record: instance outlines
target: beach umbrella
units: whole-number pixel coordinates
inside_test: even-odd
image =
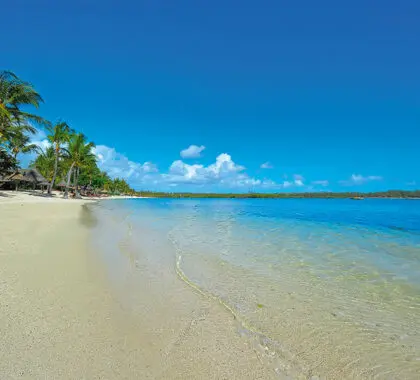
[[[55,186],[63,188],[66,187],[66,182],[65,184],[64,180],[62,180]]]

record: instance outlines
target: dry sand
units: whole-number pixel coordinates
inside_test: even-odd
[[[254,379],[265,379],[274,377],[274,372],[265,366],[258,352],[236,333],[235,321],[225,310],[196,294],[174,276],[155,285],[150,282],[158,277],[143,276],[142,284],[123,285],[130,302],[123,299],[110,282],[99,252],[92,252],[89,244],[91,231],[86,218],[85,201],[67,200],[39,197],[22,193],[4,193],[0,194],[0,379]],[[171,296],[169,286],[178,289],[175,297]]]

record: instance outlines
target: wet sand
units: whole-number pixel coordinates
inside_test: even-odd
[[[19,195],[19,200],[0,196],[0,373],[2,378],[51,379],[101,378],[107,379],[268,379],[276,377],[275,372],[264,364],[262,355],[249,345],[248,340],[238,336],[236,321],[221,307],[200,296],[179,280],[173,269],[153,264],[154,271],[150,271],[150,261],[154,259],[151,251],[139,256],[140,260],[132,261],[126,246],[127,267],[119,273],[116,282],[103,260],[102,253],[90,245],[92,226],[84,201],[53,199]]]

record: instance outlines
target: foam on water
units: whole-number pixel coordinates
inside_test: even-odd
[[[279,371],[297,377],[355,378],[418,379],[420,373],[420,202],[396,200],[367,200],[363,202],[353,202],[349,200],[177,200],[144,199],[122,202],[106,202],[101,205],[124,214],[135,232],[147,227],[159,232],[163,239],[168,239],[173,245],[175,256],[172,264],[180,278],[194,289],[219,302],[240,321],[238,332],[249,337],[271,367]]]

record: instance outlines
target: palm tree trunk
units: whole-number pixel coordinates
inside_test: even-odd
[[[73,174],[72,176],[73,180],[72,184],[73,182],[73,187],[76,188],[76,178],[77,170],[75,167],[73,170]]]
[[[79,191],[79,174],[80,168],[76,168],[74,171],[74,189],[76,198],[81,198]]]
[[[75,162],[73,162],[68,172],[67,177],[67,181],[65,191],[64,198],[68,199],[68,192],[70,184],[72,171],[75,164]]]
[[[80,169],[78,166],[77,169],[75,171],[75,197],[79,199],[81,199],[81,196],[79,190],[78,180],[79,180]]]
[[[57,173],[58,167],[58,157],[59,155],[57,149],[56,152],[55,157],[54,170],[53,177],[51,182],[48,187],[48,194],[51,195],[52,189],[54,185]]]

